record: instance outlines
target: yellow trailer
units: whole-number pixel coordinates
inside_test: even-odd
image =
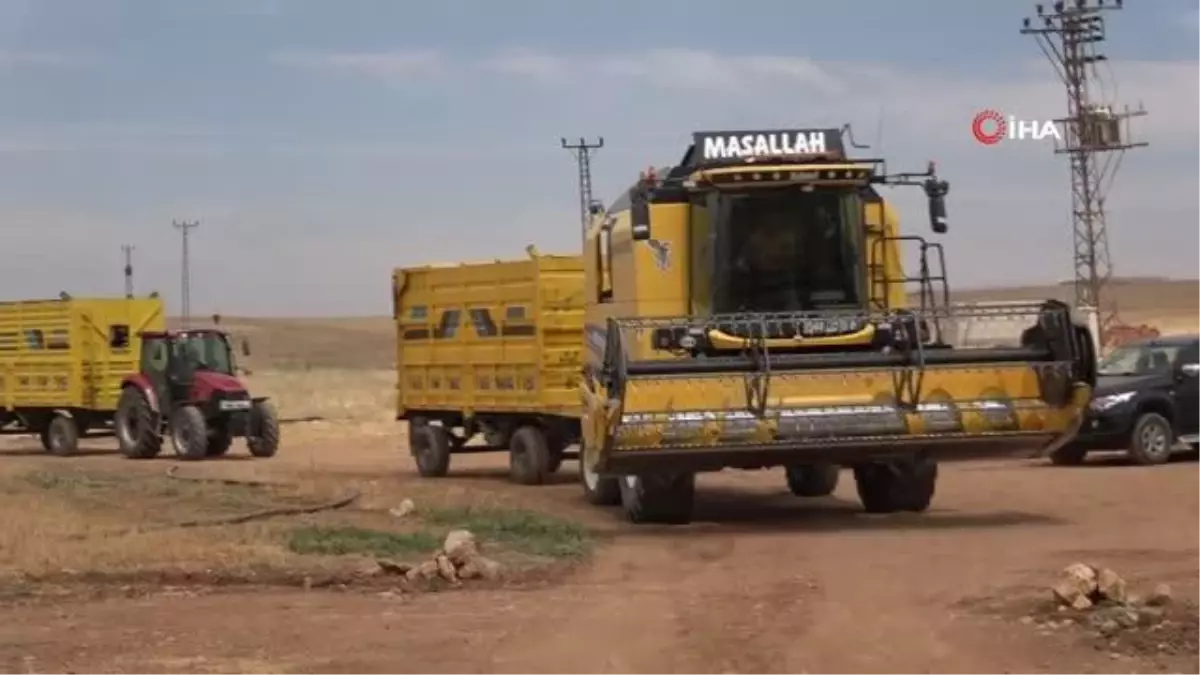
[[[393,296],[397,343],[397,419],[408,421],[410,450],[422,476],[439,477],[447,474],[452,453],[509,450],[512,480],[522,484],[538,484],[560,467],[567,447],[579,441],[581,409],[579,395],[584,306],[584,266],[581,256],[544,255],[529,247],[527,259],[404,268],[393,272]],[[483,444],[467,445],[475,436],[482,436]]]
[[[79,437],[91,429],[110,425],[121,391],[121,379],[138,371],[141,346],[139,332],[165,330],[164,304],[157,298],[73,298],[65,295],[55,300],[0,301],[0,434],[39,434],[46,450],[57,455],[74,454]]]

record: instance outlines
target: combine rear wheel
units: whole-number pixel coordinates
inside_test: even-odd
[[[52,455],[63,457],[74,455],[77,451],[80,432],[75,420],[69,416],[61,414],[55,414],[51,419],[48,425],[41,433],[41,439],[44,449]]]
[[[622,505],[630,522],[637,523],[687,524],[691,521],[695,484],[695,475],[690,473],[682,474],[653,474],[638,476],[624,476],[619,481]]]
[[[785,467],[787,483],[790,490],[794,495],[802,497],[818,497],[830,495],[836,488],[839,482],[840,466],[833,464],[815,464],[813,465],[794,465]]]
[[[448,472],[450,461],[450,443],[449,434],[445,427],[419,422],[410,425],[409,434],[410,451],[417,465],[419,476],[430,478],[444,477]]]
[[[853,468],[858,494],[867,513],[890,513],[898,511],[922,512],[928,508],[935,491],[938,470],[936,460],[924,457],[917,457],[907,459],[859,465]]]
[[[145,459],[155,457],[161,452],[162,438],[160,434],[160,416],[151,407],[149,401],[141,390],[131,386],[122,391],[114,417],[114,428],[121,453],[129,459]]]
[[[513,481],[522,485],[538,485],[544,483],[547,476],[557,469],[548,439],[541,429],[535,426],[522,426],[513,433],[509,443],[510,465],[510,474]]]

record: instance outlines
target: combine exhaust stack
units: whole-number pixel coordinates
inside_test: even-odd
[[[642,474],[677,466],[682,459],[693,470],[815,462],[852,463],[920,454],[949,458],[1012,452],[1014,445],[1038,446],[1045,453],[1074,437],[1094,383],[1094,350],[1087,329],[1074,323],[1067,306],[1051,301],[1044,304],[952,307],[923,311],[794,313],[664,318],[608,319],[599,392],[584,388],[591,419],[600,421],[595,438],[602,439],[593,469],[606,474]],[[949,345],[945,338],[965,331],[989,337],[983,342]]]

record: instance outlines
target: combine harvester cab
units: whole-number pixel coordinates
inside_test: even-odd
[[[928,196],[932,229],[945,233],[945,184],[931,165],[926,172],[888,175],[881,160],[846,160],[840,130],[800,130],[776,132],[698,133],[679,166],[643,177],[588,233],[588,302],[581,476],[587,498],[595,504],[622,504],[632,521],[688,522],[696,472],[785,466],[789,486],[796,495],[815,496],[833,492],[841,465],[852,467],[861,499],[868,512],[923,511],[933,496],[938,460],[1009,455],[1023,446],[1047,453],[1075,436],[1095,381],[1095,353],[1090,330],[1076,322],[1067,306],[1053,300],[1019,305],[951,304],[941,245],[899,233],[895,214],[876,190],[877,185],[920,185]],[[901,266],[903,246],[915,246],[917,273],[906,276]]]

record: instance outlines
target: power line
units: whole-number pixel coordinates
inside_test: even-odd
[[[124,268],[124,274],[125,294],[126,298],[132,298],[134,294],[133,279],[132,253],[136,248],[132,245],[126,244],[121,246],[124,256],[125,263]]]
[[[586,231],[589,223],[591,207],[593,202],[591,174],[590,163],[595,151],[603,147],[604,143],[603,137],[598,137],[597,142],[593,144],[589,143],[582,136],[578,142],[569,144],[565,138],[560,139],[562,148],[569,150],[575,157],[578,164],[580,200],[580,213],[582,233],[586,236]]]
[[[190,317],[190,276],[189,231],[198,227],[200,223],[196,221],[189,222],[185,221],[173,221],[173,226],[181,231],[182,239],[181,301],[181,311],[182,327],[185,329],[189,327]]]
[[[1105,198],[1126,150],[1148,145],[1144,142],[1129,142],[1130,118],[1148,114],[1143,108],[1118,112],[1107,102],[1095,101],[1092,96],[1093,82],[1103,88],[1095,64],[1108,61],[1096,48],[1106,38],[1103,12],[1122,8],[1122,0],[1075,0],[1071,2],[1056,1],[1050,9],[1041,4],[1036,5],[1037,18],[1024,18],[1021,34],[1033,34],[1067,90],[1068,116],[1057,121],[1065,130],[1064,143],[1054,152],[1067,155],[1070,161],[1074,242],[1074,285],[1076,306],[1095,308],[1099,316],[1102,334],[1117,321],[1115,303],[1106,300],[1106,287],[1112,275],[1105,209]]]

